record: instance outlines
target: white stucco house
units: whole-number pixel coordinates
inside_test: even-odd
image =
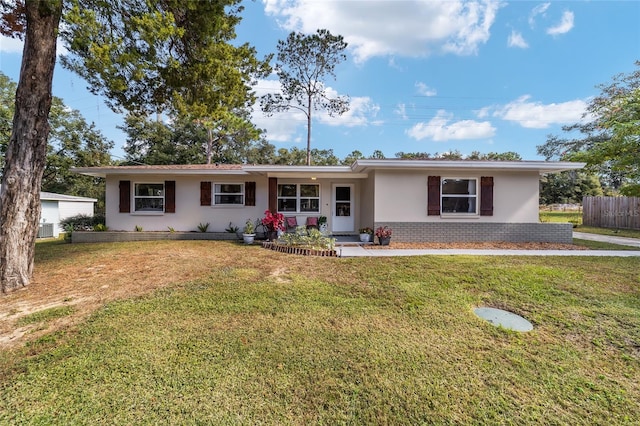
[[[80,197],[47,192],[40,192],[41,212],[40,224],[37,238],[58,237],[62,230],[60,224],[61,221],[69,217],[80,215],[94,216],[94,206],[98,199],[93,198]]]
[[[169,227],[178,231],[194,231],[199,223],[210,223],[210,231],[223,232],[230,223],[242,227],[247,219],[262,217],[265,210],[278,211],[302,224],[310,217],[327,216],[329,231],[335,234],[355,233],[362,227],[388,226],[392,228],[394,241],[525,241],[570,243],[572,239],[571,224],[540,223],[538,209],[540,175],[582,168],[584,163],[532,161],[471,161],[382,159],[378,160],[357,160],[350,166],[211,165],[116,166],[76,168],[74,172],[106,178],[106,224],[110,230],[132,231],[138,225],[146,231],[166,231]]]

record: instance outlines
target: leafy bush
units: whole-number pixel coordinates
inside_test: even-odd
[[[63,219],[60,223],[60,227],[66,232],[79,231],[90,231],[95,230],[96,225],[105,225],[105,217],[102,215],[97,215],[91,216],[82,214]]]
[[[210,223],[205,223],[207,224],[201,223],[199,223],[198,227],[197,227],[200,232],[203,233],[207,232],[208,226],[209,228]]]
[[[321,250],[326,249],[330,250],[335,248],[335,239],[327,237],[320,231],[314,228],[308,229],[304,226],[297,226],[295,233],[287,233],[281,236],[278,242],[288,246],[302,247]]]

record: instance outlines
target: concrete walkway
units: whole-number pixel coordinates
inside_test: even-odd
[[[621,245],[635,246],[639,248],[637,251],[608,250],[504,250],[498,249],[494,250],[480,249],[371,249],[367,250],[361,246],[349,245],[335,247],[339,257],[382,257],[428,255],[441,255],[441,256],[452,255],[497,256],[597,256],[620,257],[640,257],[640,243],[639,239],[616,237],[612,237],[600,235],[574,232],[574,238],[588,240],[606,242]]]
[[[610,236],[596,234],[577,232],[573,232],[573,238],[592,241],[597,241],[621,245],[631,246],[640,248],[640,239],[624,237]]]

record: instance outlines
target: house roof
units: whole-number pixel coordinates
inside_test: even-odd
[[[198,165],[148,165],[126,166],[79,167],[70,169],[75,172],[96,177],[105,177],[110,174],[156,174],[169,173],[173,175],[214,174],[247,174],[243,170],[243,165],[239,164],[202,164]]]
[[[374,159],[370,160],[357,160],[350,166],[312,166],[266,165],[219,164],[199,165],[151,165],[129,166],[84,167],[72,168],[73,172],[99,177],[116,174],[149,175],[167,174],[174,175],[210,175],[214,174],[227,175],[231,174],[242,175],[258,174],[273,177],[319,177],[323,178],[338,177],[365,178],[372,170],[406,170],[411,169],[461,171],[523,171],[536,172],[540,174],[551,173],[584,168],[585,163],[569,162],[525,161],[486,161],[464,160],[415,160],[393,159]]]
[[[40,201],[63,201],[86,202],[97,202],[98,199],[85,197],[60,194],[48,192],[40,192]],[[1,191],[1,185],[0,188]]]
[[[97,199],[93,198],[84,197],[59,194],[47,192],[40,192],[40,200],[51,201],[59,201],[82,202],[97,202]]]

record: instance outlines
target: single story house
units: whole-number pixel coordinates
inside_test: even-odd
[[[38,238],[58,237],[62,229],[59,223],[66,218],[81,215],[94,216],[94,206],[98,199],[93,198],[80,197],[47,192],[40,192],[41,212],[41,216],[38,234]]]
[[[585,164],[570,162],[369,159],[356,161],[350,166],[229,165],[223,164],[199,165],[120,166],[75,168],[74,172],[106,178],[106,224],[110,230],[133,231],[137,225],[148,231],[195,231],[199,223],[210,223],[209,231],[223,232],[231,223],[242,228],[246,220],[261,218],[266,209],[296,218],[298,224],[304,224],[308,217],[327,216],[328,231],[334,234],[356,233],[360,227],[390,226],[395,241],[417,242],[488,241],[525,241],[570,243],[572,239],[571,224],[539,223],[539,181],[542,174],[582,168]]]

